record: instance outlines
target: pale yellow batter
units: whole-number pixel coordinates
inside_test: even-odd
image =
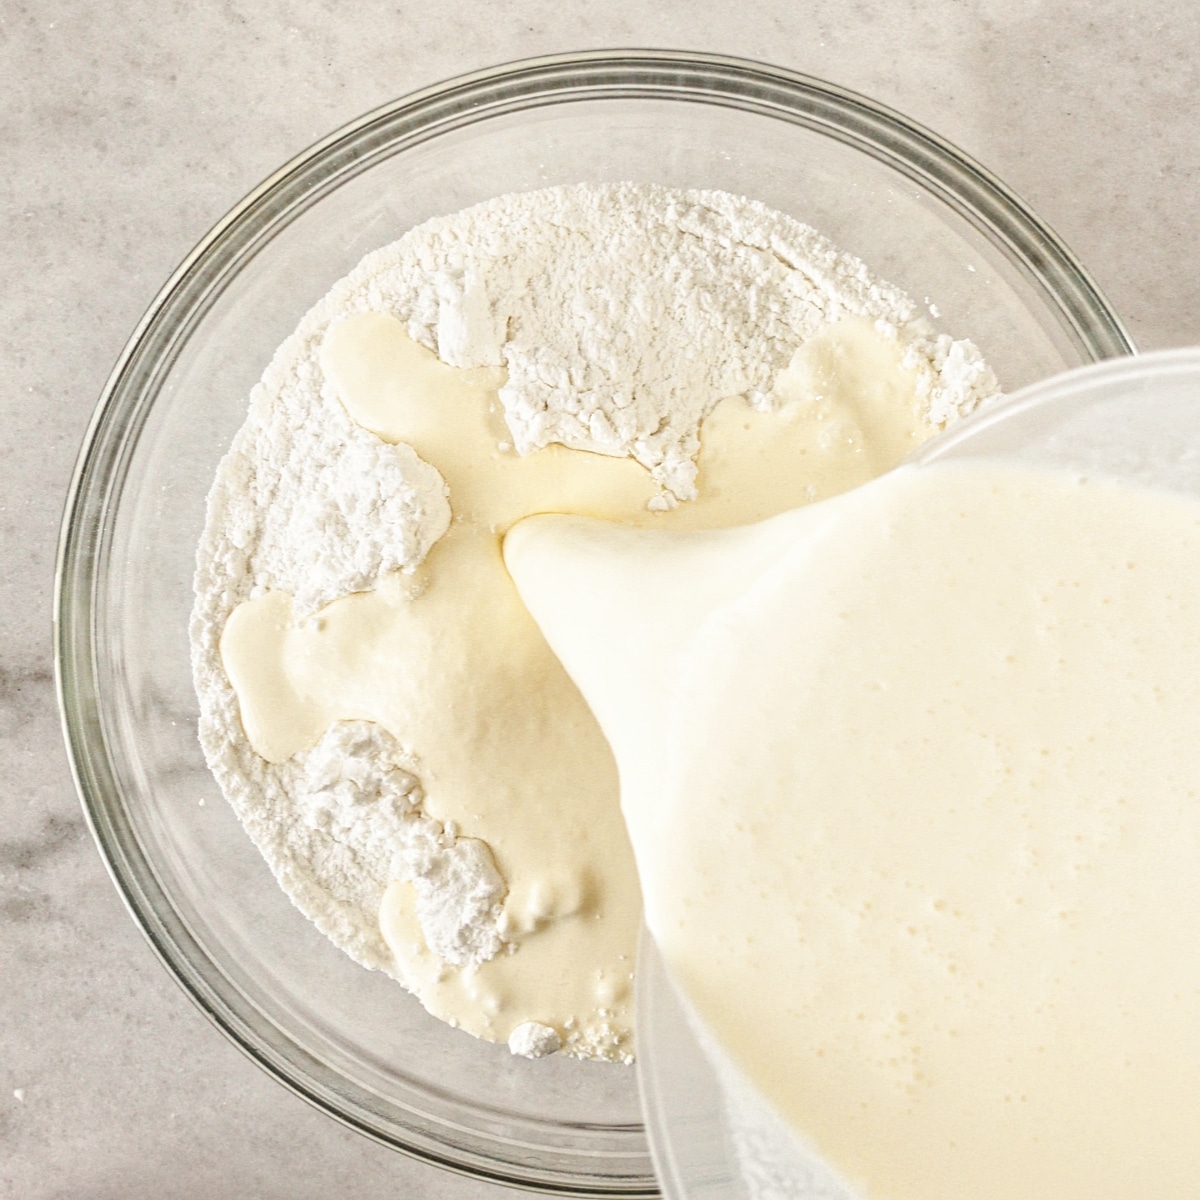
[[[747,529],[686,540],[563,518],[533,517],[509,534],[505,554],[522,593],[615,745],[651,930],[690,1001],[743,1072],[866,1200],[1135,1200],[1200,1196],[1200,502],[1114,484],[979,463],[903,469],[848,496]],[[596,605],[565,603],[603,577]]]
[[[519,518],[542,512],[581,513],[638,525],[684,529],[735,525],[858,485],[898,461],[928,432],[898,346],[864,321],[847,321],[805,344],[777,381],[775,411],[758,413],[737,396],[722,402],[703,424],[698,500],[661,513],[649,511],[655,484],[637,462],[551,446],[523,459],[510,451],[496,393],[503,372],[447,368],[386,315],[365,312],[335,324],[325,339],[320,362],[353,419],[387,441],[408,443],[443,474],[455,521],[415,576],[392,575],[379,589],[342,598],[307,620],[294,621],[288,595],[271,592],[233,611],[220,646],[250,743],[264,758],[277,763],[314,745],[333,720],[366,719],[386,726],[416,758],[428,813],[488,845],[508,886],[501,929],[514,951],[470,969],[449,970],[428,950],[415,917],[411,886],[397,880],[386,891],[379,920],[401,976],[432,1012],[480,1036],[502,1041],[526,1020],[553,1026],[576,1054],[605,1057],[627,1056],[631,1029],[631,976],[642,905],[621,812],[613,756],[591,713],[523,606],[502,563],[499,538]]]

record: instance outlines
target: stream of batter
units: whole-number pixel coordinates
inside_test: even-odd
[[[596,713],[615,751],[651,931],[690,1004],[743,1074],[865,1200],[1124,1200],[1198,1195],[1200,1150],[1200,501],[1114,483],[973,460],[903,468],[848,495],[741,530],[685,536],[549,515],[522,521],[506,538],[505,557],[526,603]]]

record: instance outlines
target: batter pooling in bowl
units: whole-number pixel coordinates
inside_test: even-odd
[[[193,641],[204,745],[219,780],[290,895],[336,942],[366,965],[392,972],[434,1012],[488,1039],[618,1061],[631,1057],[629,985],[640,900],[617,809],[616,771],[595,723],[521,607],[500,562],[499,537],[527,512],[564,510],[677,529],[733,525],[852,487],[888,468],[938,426],[996,388],[972,346],[932,336],[907,299],[794,220],[734,196],[623,186],[570,188],[503,198],[424,226],[369,258],[308,315],[277,356],[252,400],[251,415],[218,476],[200,556]]]

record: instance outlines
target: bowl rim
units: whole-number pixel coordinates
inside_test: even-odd
[[[105,560],[128,466],[158,390],[181,348],[242,263],[253,257],[259,245],[330,191],[382,159],[463,126],[509,113],[578,101],[639,98],[715,105],[787,120],[859,149],[934,194],[992,242],[1037,286],[1084,357],[1095,360],[1135,352],[1131,338],[1092,278],[1056,234],[995,176],[944,139],[882,104],[815,77],[745,59],[688,51],[616,48],[524,59],[454,77],[374,109],[318,141],[273,172],[212,227],[163,284],[117,358],[85,433],[66,497],[56,558],[53,631],[56,690],[69,763],[84,815],[114,885],[156,955],[202,1013],[259,1066],[312,1105],[374,1139],[437,1166],[495,1183],[556,1195],[649,1197],[657,1195],[646,1149],[612,1157],[628,1166],[604,1177],[582,1169],[588,1156],[578,1152],[579,1169],[544,1169],[447,1146],[427,1130],[406,1129],[404,1137],[365,1116],[362,1105],[350,1110],[345,1083],[275,1027],[233,986],[221,987],[195,965],[209,960],[170,901],[127,819],[108,747],[100,699],[95,564]]]

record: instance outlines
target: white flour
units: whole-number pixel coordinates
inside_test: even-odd
[[[223,790],[289,896],[337,945],[365,966],[397,972],[377,925],[380,897],[393,878],[413,882],[421,928],[431,949],[451,964],[476,964],[503,948],[496,918],[506,889],[487,846],[423,815],[418,762],[407,760],[389,733],[362,721],[336,724],[315,748],[279,765],[266,764],[248,745],[219,655],[219,636],[232,609],[265,589],[291,592],[297,613],[307,615],[345,593],[373,588],[391,571],[413,571],[449,524],[450,510],[442,477],[406,446],[389,446],[351,421],[317,365],[321,341],[331,322],[358,310],[389,311],[407,324],[409,334],[454,366],[504,365],[508,378],[500,393],[514,447],[526,454],[552,442],[639,460],[661,486],[653,505],[665,508],[694,497],[699,422],[721,398],[739,393],[768,408],[773,380],[802,342],[832,321],[860,315],[903,343],[933,426],[940,426],[996,391],[996,380],[972,345],[930,332],[905,294],[871,279],[864,265],[790,217],[728,194],[620,185],[562,188],[503,197],[425,224],[368,257],[303,318],[253,391],[247,420],[217,472],[199,552],[191,633],[202,746]],[[553,1047],[549,1032],[537,1026],[517,1036],[514,1052],[540,1055]]]
[[[548,1026],[530,1021],[517,1026],[509,1036],[508,1045],[511,1052],[515,1055],[531,1058],[539,1058],[557,1052],[562,1046],[562,1040],[556,1030]]]

